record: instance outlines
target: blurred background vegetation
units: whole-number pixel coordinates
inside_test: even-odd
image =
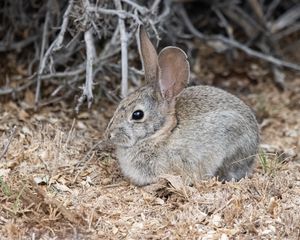
[[[182,47],[188,54],[192,69],[191,83],[218,84],[218,80],[228,76],[233,72],[246,75],[250,84],[254,84],[268,76],[278,88],[284,90],[287,72],[297,73],[300,69],[300,56],[297,50],[300,44],[300,5],[298,0],[212,0],[164,0],[139,1],[135,0],[49,0],[45,1],[33,0],[3,0],[0,4],[0,52],[1,56],[0,83],[0,100],[27,101],[23,108],[35,109],[67,99],[71,101],[76,112],[81,107],[90,107],[92,103],[104,98],[112,102],[117,102],[130,91],[141,85],[143,72],[137,46],[137,31],[140,24],[145,26],[153,42],[159,48],[168,45],[176,45]]]

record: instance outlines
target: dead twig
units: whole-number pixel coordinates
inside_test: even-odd
[[[41,80],[41,76],[44,70],[46,63],[47,55],[44,56],[48,32],[48,28],[50,16],[50,0],[48,0],[47,7],[47,11],[44,25],[43,32],[42,43],[40,53],[40,61],[39,68],[37,76],[37,83],[36,88],[35,103],[37,107],[40,97]],[[48,49],[47,53],[49,51]]]
[[[69,16],[74,3],[74,0],[70,0],[67,8],[64,14],[61,29],[58,35],[47,50],[44,56],[44,52],[46,39],[47,35],[50,10],[48,9],[44,26],[43,37],[42,45],[41,50],[40,63],[37,78],[37,83],[35,101],[36,106],[38,106],[38,104],[40,97],[40,92],[42,76],[44,72],[46,65],[47,62],[51,55],[52,55],[53,51],[57,51],[62,47],[62,43],[64,39],[65,32],[66,32],[69,20]],[[49,3],[48,6],[50,5]]]
[[[101,146],[101,150],[112,148],[112,146],[110,142],[106,141],[99,141],[91,147],[89,151],[87,152],[82,161],[78,162],[75,167],[78,168],[83,162],[83,166],[80,169],[75,176],[73,180],[73,183],[75,183],[78,177],[81,173],[86,167],[88,164],[93,158],[94,154],[91,153],[98,147]]]
[[[273,0],[270,5],[269,5],[265,14],[265,19],[270,19],[270,18],[273,14],[274,10],[277,8],[281,1],[282,0]]]
[[[214,9],[214,10],[216,14],[220,20],[222,25],[225,29],[230,39],[234,40],[233,28],[232,27],[226,19],[219,9]],[[236,57],[237,55],[236,51],[233,50],[232,53],[232,55]]]
[[[83,102],[87,100],[88,104],[88,108],[90,108],[93,101],[93,94],[92,90],[93,84],[93,65],[95,60],[96,54],[96,52],[94,44],[93,33],[93,29],[87,25],[90,23],[88,8],[89,9],[90,8],[90,4],[89,0],[85,0],[84,3],[84,7],[86,11],[85,14],[85,21],[84,25],[88,28],[85,32],[84,34],[84,38],[86,50],[86,76],[85,83],[81,97],[78,100],[77,106],[75,108],[75,112],[78,113],[80,108],[83,103]]]
[[[130,5],[134,8],[136,9],[143,15],[149,12],[149,9],[145,8],[147,7],[142,6],[137,3],[130,0],[123,0],[121,1],[129,5]]]
[[[14,136],[16,131],[16,126],[14,126],[11,132],[7,142],[4,147],[4,149],[0,156],[0,162],[3,157],[4,157],[8,150]]]
[[[208,36],[203,34],[194,27],[187,15],[186,12],[183,7],[178,10],[185,24],[190,32],[195,36],[205,41],[210,42],[214,42],[214,44],[218,44],[220,47],[220,44],[226,45],[231,47],[236,48],[244,52],[250,56],[255,57],[278,66],[285,67],[293,70],[300,71],[300,66],[297,64],[292,63],[282,60],[281,60],[270,55],[267,55],[260,52],[254,50],[239,42],[232,39],[229,39],[223,36],[219,35]]]
[[[297,5],[287,11],[282,15],[272,24],[271,31],[272,32],[274,33],[279,31],[294,23],[294,22],[300,18],[300,4]]]
[[[35,83],[35,80],[31,78],[26,78],[27,82],[22,85],[22,86],[15,88],[9,88],[3,87],[5,88],[0,88],[0,95],[15,94],[13,93],[21,92],[26,89],[28,88]],[[34,74],[33,76],[35,76]]]
[[[11,43],[7,44],[7,43],[0,42],[0,52],[5,52],[14,50],[19,51],[25,47],[26,47],[31,44],[38,39],[38,35],[34,35],[36,36],[31,36],[21,41]]]
[[[32,180],[31,179],[31,183],[34,188],[34,190],[39,197],[39,199],[42,199],[42,204],[46,204],[50,206],[51,205],[55,207],[56,207],[66,220],[67,220],[71,223],[79,225],[83,225],[85,224],[85,220],[82,217],[82,216],[71,210],[66,208],[63,204],[63,203],[47,195],[47,193]],[[39,202],[36,202],[36,204],[39,204]]]
[[[193,49],[192,42],[187,40],[193,35],[203,40],[217,52],[222,52],[226,50],[236,59],[239,52],[243,52],[251,57],[257,58],[269,63],[274,76],[274,81],[278,86],[285,81],[280,68],[288,68],[299,71],[300,67],[297,63],[298,56],[284,47],[295,47],[300,26],[299,2],[291,0],[286,1],[274,0],[270,1],[248,0],[243,2],[232,0],[228,1],[174,1],[151,0],[151,2],[128,0],[74,1],[76,0],[45,1],[35,6],[31,1],[27,2],[25,0],[15,1],[11,5],[9,0],[5,0],[2,11],[3,17],[3,25],[0,29],[3,36],[0,42],[0,52],[6,54],[11,51],[18,56],[17,63],[22,71],[22,75],[32,75],[36,70],[34,81],[36,85],[35,98],[36,108],[54,101],[58,101],[67,96],[62,90],[69,86],[67,93],[73,96],[84,82],[82,93],[74,109],[78,112],[81,104],[87,100],[89,108],[92,104],[94,88],[99,86],[105,95],[112,91],[115,101],[120,90],[122,97],[126,96],[129,84],[140,86],[139,74],[131,70],[129,65],[137,63],[138,55],[135,51],[127,52],[136,48],[135,36],[137,25],[144,24],[151,34],[155,34],[157,48],[162,32],[167,35],[163,44],[186,44],[189,52]],[[0,95],[11,94],[22,91],[32,85],[32,80],[28,79],[21,82],[15,78],[11,83],[0,87]],[[43,91],[44,80],[47,80],[47,85],[54,85],[54,90],[48,91]],[[220,35],[208,35],[198,31],[201,27],[209,32],[220,32]],[[31,17],[32,12],[23,8],[24,4],[29,4],[34,11],[35,17]],[[97,47],[97,54],[92,54],[93,44],[94,40]],[[208,8],[195,11],[197,7],[202,7],[204,3]],[[184,17],[185,8],[189,15]],[[287,62],[294,58],[295,63]],[[119,61],[118,54],[122,55]],[[211,14],[213,10],[217,14]]]
[[[122,72],[121,89],[121,93],[122,97],[126,97],[128,90],[128,52],[127,45],[128,39],[125,24],[124,19],[123,19],[119,17],[118,21],[119,29],[120,27],[121,46],[121,52]],[[122,6],[120,0],[114,0],[114,4],[115,4],[117,10],[122,11]]]
[[[62,21],[61,29],[57,37],[54,41],[53,51],[58,51],[62,46],[62,45],[64,38],[65,33],[66,33],[69,21],[69,17],[72,9],[73,8],[74,0],[70,0],[67,8],[63,16],[63,23]]]
[[[84,37],[86,48],[86,54],[87,58],[86,63],[86,80],[82,95],[78,100],[78,101],[77,105],[75,109],[76,113],[78,113],[80,107],[85,100],[87,100],[88,104],[88,108],[90,108],[93,100],[92,85],[93,87],[93,66],[96,53],[94,43],[92,32],[92,29],[90,29],[85,32]]]
[[[129,18],[131,18],[135,20],[136,22],[141,23],[137,16],[129,12],[127,12],[121,9],[121,10],[110,9],[106,9],[98,7],[89,7],[88,6],[87,11],[91,12],[95,12],[106,15],[113,15],[117,16],[122,19]]]

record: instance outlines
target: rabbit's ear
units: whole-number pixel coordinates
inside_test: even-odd
[[[187,56],[184,51],[179,48],[175,47],[165,47],[160,53],[158,57],[158,62],[160,71],[159,74],[159,82],[160,88],[162,95],[165,99],[170,100],[179,94],[186,86],[189,80],[190,70],[189,63],[187,59]]]
[[[141,25],[140,24],[139,30],[140,46],[140,50],[143,62],[144,69],[145,73],[145,78],[147,83],[156,83],[158,78],[158,58],[157,53],[148,36],[143,26]]]

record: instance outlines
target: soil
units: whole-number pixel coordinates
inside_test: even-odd
[[[214,70],[207,61],[205,65],[195,63],[193,71],[197,74],[192,76],[194,83],[217,85],[237,95],[247,102],[255,111],[260,124],[262,141],[260,153],[258,154],[254,173],[249,177],[237,182],[220,183],[214,179],[199,182],[192,186],[186,186],[179,176],[166,175],[156,184],[144,187],[137,187],[131,184],[121,175],[114,153],[100,150],[99,146],[89,151],[102,137],[103,132],[116,106],[106,102],[93,106],[92,111],[83,111],[74,118],[72,109],[67,103],[61,102],[34,112],[31,107],[34,93],[27,89],[24,100],[17,102],[10,101],[0,104],[0,177],[0,239],[223,239],[300,239],[300,210],[300,78],[287,72],[286,91],[278,90],[260,64],[250,63],[248,71],[234,73],[225,66],[214,64]]]

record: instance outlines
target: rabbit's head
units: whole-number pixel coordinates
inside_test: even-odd
[[[184,89],[188,82],[190,72],[186,54],[180,49],[176,47],[166,47],[157,55],[156,51],[143,27],[140,27],[139,33],[140,41],[140,50],[144,68],[145,74],[146,85],[140,88],[123,99],[120,103],[106,130],[106,137],[110,139],[112,143],[122,147],[132,147],[137,143],[151,137],[158,137],[158,135],[167,135],[176,126],[176,118],[174,114],[175,110],[175,97]]]

